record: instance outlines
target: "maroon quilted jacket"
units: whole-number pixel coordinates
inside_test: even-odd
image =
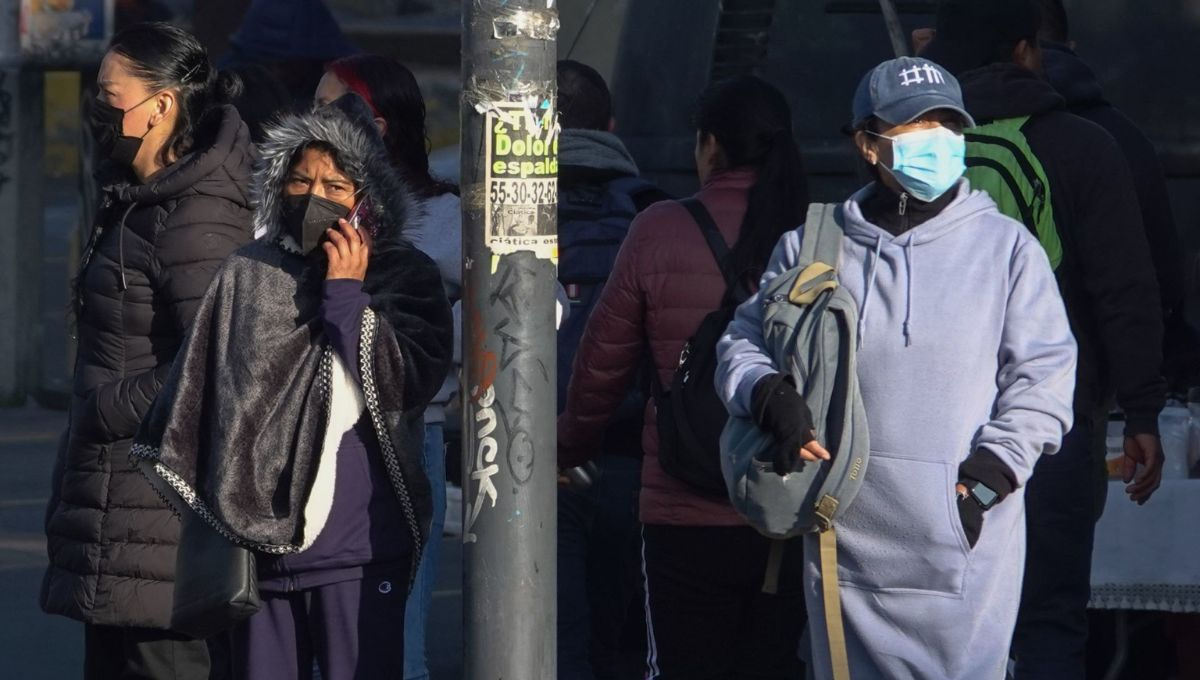
[[[695,221],[684,207],[672,200],[652,205],[636,217],[617,257],[613,271],[588,322],[576,356],[565,408],[558,421],[558,457],[562,469],[576,466],[596,455],[603,431],[635,379],[647,342],[661,384],[670,385],[684,343],[697,329],[704,317],[718,307],[726,285]],[[700,496],[662,470],[657,457],[658,442],[654,404],[648,401],[642,440],[645,457],[642,474],[641,519],[644,523],[696,526],[735,526],[744,524],[727,501]],[[756,177],[753,170],[733,170],[712,175],[696,196],[709,211],[730,246],[736,241],[747,206],[747,194]]]

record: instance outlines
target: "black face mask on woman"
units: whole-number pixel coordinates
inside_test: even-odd
[[[351,210],[338,203],[312,194],[286,196],[283,200],[281,216],[285,232],[293,238],[305,256],[311,253],[320,243],[327,229],[334,228],[338,220],[346,218]]]
[[[126,114],[154,98],[159,93],[155,93],[128,109],[123,110],[98,99],[93,102],[90,111],[89,121],[93,137],[104,156],[119,164],[127,166],[132,165],[142,144],[145,133],[140,137],[124,135],[123,124]]]

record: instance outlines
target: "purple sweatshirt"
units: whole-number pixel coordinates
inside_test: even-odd
[[[333,503],[326,525],[312,545],[304,552],[280,557],[260,557],[258,564],[259,586],[263,591],[289,592],[363,578],[377,571],[390,570],[406,564],[411,558],[413,548],[402,510],[382,461],[379,444],[366,412],[343,436],[338,451]],[[324,282],[321,312],[326,337],[356,382],[360,381],[358,370],[358,340],[362,314],[371,299],[362,289],[362,282],[352,279],[335,279]]]

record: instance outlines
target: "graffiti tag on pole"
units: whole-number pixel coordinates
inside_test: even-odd
[[[518,281],[533,276],[528,269],[531,258],[501,257],[493,290],[484,303],[493,312],[490,336],[499,340],[500,347],[488,349],[482,312],[474,295],[468,290],[464,303],[471,320],[470,360],[468,417],[464,434],[469,453],[465,462],[465,506],[463,543],[476,543],[475,524],[486,510],[495,508],[499,500],[498,483],[507,489],[511,481],[514,492],[532,481],[537,454],[534,432],[535,415],[532,409],[536,392],[553,389],[552,378],[545,363],[532,354],[533,348],[526,339],[525,327],[530,321],[528,298],[520,293]],[[496,478],[505,469],[507,474]]]
[[[530,250],[541,259],[557,259],[558,246],[555,225],[557,207],[558,141],[558,122],[551,98],[542,98],[527,102],[492,102],[485,107],[485,181],[486,193],[485,206],[486,244],[495,256]]]
[[[488,386],[483,392],[481,397],[475,407],[474,440],[475,454],[470,474],[470,482],[479,484],[475,499],[466,501],[463,543],[474,543],[478,539],[472,530],[475,523],[484,507],[485,502],[494,508],[498,499],[498,493],[492,478],[501,470],[496,460],[500,445],[493,434],[497,426],[497,415],[494,407],[495,391],[493,386]]]

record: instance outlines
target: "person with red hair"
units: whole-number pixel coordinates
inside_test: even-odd
[[[455,186],[431,176],[428,157],[429,145],[425,122],[426,110],[423,95],[412,72],[397,60],[377,55],[361,54],[339,59],[329,64],[314,96],[316,106],[326,105],[351,92],[361,97],[371,109],[393,166],[415,193],[420,214],[405,232],[416,247],[431,257],[440,269],[446,293],[455,310],[455,352],[457,357],[461,333],[458,313],[462,287],[461,208]],[[438,565],[440,542],[446,516],[446,481],[444,451],[445,407],[458,388],[457,371],[452,371],[425,413],[424,466],[432,487],[434,506],[433,526],[408,603],[405,624],[405,680],[422,680],[429,677],[426,655],[425,632]]]

